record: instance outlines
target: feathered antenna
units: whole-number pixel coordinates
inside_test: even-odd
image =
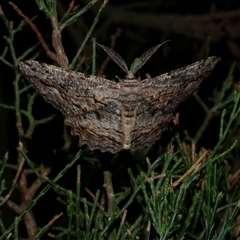
[[[139,58],[135,59],[129,71],[126,63],[120,55],[112,49],[108,47],[97,43],[97,45],[101,47],[116,64],[131,78],[147,61],[158,49],[161,46],[165,43],[169,41],[171,40],[168,40],[151,48],[142,54]]]

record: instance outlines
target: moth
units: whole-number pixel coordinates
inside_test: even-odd
[[[123,149],[136,149],[151,145],[161,137],[161,133],[167,128],[168,123],[172,120],[174,112],[179,104],[192,94],[200,85],[203,80],[209,76],[220,59],[218,56],[212,56],[192,64],[164,74],[155,77],[151,79],[140,80],[135,77],[136,73],[162,44],[159,44],[151,48],[135,61],[130,70],[120,55],[108,47],[98,44],[120,68],[127,74],[125,78],[116,82],[103,78],[69,70],[31,60],[19,63],[19,68],[21,72],[33,86],[38,93],[49,103],[62,112],[65,116],[65,123],[71,127],[71,133],[78,136],[81,144],[87,144],[91,150],[98,149],[103,152],[108,151],[112,153],[116,153]]]

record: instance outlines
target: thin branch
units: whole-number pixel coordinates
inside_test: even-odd
[[[191,167],[191,168],[188,169],[180,178],[171,185],[172,188],[174,188],[180,184],[184,179],[186,179],[187,176],[191,174],[194,170],[198,168],[200,163],[205,159],[206,159],[206,156],[211,152],[208,150],[204,150],[203,154],[201,156]]]
[[[41,34],[38,29],[32,21],[33,20],[29,19],[26,15],[24,15],[21,11],[14,3],[10,2],[9,3],[19,15],[25,19],[25,20],[31,27],[35,33],[40,42],[46,53],[51,59],[56,60],[56,54],[52,53],[48,47],[48,46],[44,40]]]

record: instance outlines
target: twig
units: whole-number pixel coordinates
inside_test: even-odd
[[[2,201],[5,202],[7,202],[12,193],[15,188],[15,186],[19,178],[21,171],[22,173],[23,166],[25,162],[25,159],[20,155],[18,155],[18,163],[17,172],[15,176],[10,190],[8,194],[4,197]],[[19,142],[19,146],[22,150],[23,148],[23,146],[21,142]]]
[[[50,226],[48,225],[53,225],[53,224],[57,219],[63,215],[63,213],[59,213],[61,214],[56,215],[51,219],[47,225]]]
[[[91,190],[86,187],[84,188],[87,193],[94,199],[95,199],[95,195],[91,192]]]
[[[58,23],[57,16],[58,15],[54,14],[50,16],[51,23],[53,28],[52,37],[52,44],[56,52],[56,60],[61,67],[65,69],[69,68],[68,67],[68,59],[65,53],[64,48],[62,42],[61,34],[61,30]]]
[[[112,184],[111,173],[108,171],[104,171],[103,176],[104,174],[104,188],[105,186],[108,202],[108,211],[109,217],[112,217],[114,214],[116,209],[115,196]]]
[[[64,16],[66,16],[72,12],[73,10],[77,9],[79,5],[75,6],[75,0],[71,0],[68,7],[67,11],[65,12]]]
[[[25,19],[25,20],[31,27],[35,33],[40,42],[46,53],[51,59],[56,60],[56,54],[52,53],[48,47],[41,34],[38,29],[32,21],[33,20],[29,19],[26,15],[24,15],[21,11],[14,3],[10,2],[9,3],[19,15]]]
[[[185,178],[197,168],[199,167],[199,165],[206,157],[210,152],[209,150],[204,150],[204,151],[200,158],[192,165],[190,169],[187,170],[178,180],[174,182],[171,186],[173,188],[180,184]]]
[[[156,179],[164,178],[166,175],[164,172],[163,174],[155,175],[157,176],[147,178],[146,176],[146,181],[149,182],[150,182]]]
[[[66,69],[68,66],[68,59],[65,53],[62,42],[61,37],[61,30],[58,23],[57,16],[56,14],[52,14],[50,17],[51,23],[53,28],[52,37],[52,44],[56,52],[56,53],[51,52],[38,29],[32,21],[32,20],[22,13],[20,9],[14,4],[14,3],[10,2],[9,3],[19,15],[25,19],[25,20],[31,27],[35,33],[46,53],[50,58],[58,63],[61,67]]]
[[[37,191],[41,186],[42,182],[38,180],[34,181],[30,187],[26,187],[28,186],[26,175],[27,177],[27,172],[28,171],[24,170],[21,175],[20,179],[19,180],[19,189],[21,197],[21,203],[22,204],[18,205],[13,202],[9,200],[7,202],[8,207],[12,209],[14,211],[19,214],[21,214],[24,210],[30,203],[33,199]],[[29,239],[32,239],[36,234],[38,230],[38,227],[34,216],[32,210],[29,210],[23,217],[24,222],[27,229]],[[45,177],[50,173],[51,169],[49,168],[43,168],[40,176]],[[4,198],[0,198],[1,201],[4,201],[6,197]]]
[[[98,224],[98,228],[99,230],[103,230],[104,229],[103,216],[101,212],[99,211],[97,215],[98,221],[97,220]],[[106,195],[107,194],[103,193],[101,198],[100,201],[99,208],[103,210],[105,209],[106,201]]]

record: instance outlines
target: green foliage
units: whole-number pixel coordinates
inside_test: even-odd
[[[66,166],[59,170],[55,177],[49,176],[50,169],[43,165],[37,165],[28,155],[29,146],[27,140],[31,138],[39,125],[49,123],[56,115],[52,115],[40,119],[36,119],[33,112],[37,95],[23,77],[18,73],[18,63],[24,59],[37,59],[40,54],[39,42],[30,47],[18,56],[14,43],[17,32],[24,31],[27,26],[23,20],[14,29],[3,12],[0,16],[8,33],[4,36],[6,44],[0,57],[1,66],[6,65],[15,75],[13,87],[15,101],[13,105],[0,103],[0,106],[15,112],[19,142],[17,158],[18,162],[17,166],[8,163],[8,154],[1,158],[0,177],[1,208],[11,208],[16,215],[10,225],[6,227],[4,212],[0,210],[0,239],[6,239],[11,233],[14,239],[23,239],[19,230],[23,227],[20,223],[24,222],[27,229],[27,216],[31,215],[33,206],[37,208],[41,200],[52,190],[56,191],[65,201],[65,214],[66,222],[57,221],[63,217],[61,213],[48,219],[48,223],[39,227],[32,239],[47,238],[47,234],[51,234],[53,239],[157,239],[203,239],[207,240],[218,239],[233,239],[240,234],[232,229],[239,223],[235,220],[239,214],[239,189],[237,184],[230,186],[230,168],[226,163],[226,159],[233,161],[240,151],[235,149],[238,144],[235,133],[239,127],[240,99],[240,87],[235,88],[231,79],[235,65],[233,64],[221,89],[215,89],[211,101],[212,107],[208,107],[196,93],[195,98],[205,112],[205,118],[194,137],[188,135],[181,141],[179,135],[175,135],[163,150],[153,154],[152,148],[140,150],[130,154],[121,153],[114,155],[100,155],[107,158],[108,167],[104,168],[105,162],[98,158],[98,154],[83,147],[72,156],[69,150],[66,155]],[[85,197],[81,168],[79,162],[91,168],[100,168],[104,178],[104,187],[94,193],[88,192],[90,197]],[[215,116],[220,117],[219,139],[212,151],[197,148],[196,144],[207,130],[210,122]],[[82,62],[79,58],[91,35],[107,2],[105,1],[101,6],[83,42],[69,67],[79,69]],[[95,4],[94,0],[81,9],[73,9],[59,21],[59,30],[72,23]],[[36,0],[39,9],[45,13],[46,17],[57,19],[56,5],[55,1],[49,0],[44,1]],[[74,166],[77,170],[75,190],[69,189],[59,183]],[[6,187],[4,172],[9,170],[16,171],[17,180],[12,187]],[[29,201],[21,197],[21,205],[14,204],[15,199],[2,197],[13,191],[26,197],[32,196]],[[125,157],[145,160],[140,166],[134,168],[124,163]],[[34,174],[34,182],[23,191],[24,176]],[[113,181],[118,171],[125,174],[126,179]],[[95,60],[96,52],[94,39],[93,64],[92,74],[95,72]],[[68,144],[69,138],[65,137],[65,148]],[[27,103],[24,107],[23,99],[27,99]],[[93,179],[97,182],[102,180]]]

